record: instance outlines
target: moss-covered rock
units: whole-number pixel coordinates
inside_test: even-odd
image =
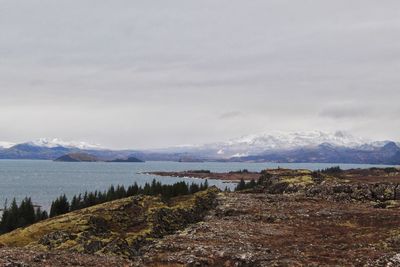
[[[263,171],[260,180],[262,185],[267,193],[275,194],[290,193],[294,193],[300,191],[302,191],[306,188],[316,183],[311,171],[307,170],[300,170],[278,169],[273,170],[267,170]]]
[[[111,254],[132,257],[138,254],[141,246],[145,243],[183,228],[187,225],[199,221],[212,208],[216,206],[216,196],[219,190],[213,187],[195,194],[172,199],[171,204],[164,203],[159,197],[143,196],[131,197],[106,203],[70,213],[46,220],[22,229],[18,229],[10,233],[0,236],[0,244],[18,247],[26,247],[44,250],[65,250],[95,254]]]

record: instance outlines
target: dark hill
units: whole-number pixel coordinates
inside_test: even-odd
[[[231,158],[230,161],[255,162],[278,162],[287,163],[285,162],[294,163],[338,163],[373,164],[389,164],[400,165],[400,148],[393,142],[389,142],[384,146],[379,148],[375,148],[371,150],[366,150],[353,148],[339,147],[333,146],[329,144],[322,144],[317,147],[311,148],[302,148],[290,150],[266,152],[260,155],[253,155],[242,157]]]
[[[107,161],[108,162],[124,163],[132,163],[134,162],[136,163],[145,162],[135,157],[130,157],[126,159],[118,159]]]
[[[0,152],[0,159],[54,159],[66,154],[74,151],[70,149],[63,147],[51,147],[53,148],[35,146],[27,143],[23,144],[19,144],[7,149],[2,149]]]
[[[100,161],[98,158],[92,155],[85,153],[71,153],[62,156],[56,159],[55,160],[55,161],[66,162],[95,162]]]

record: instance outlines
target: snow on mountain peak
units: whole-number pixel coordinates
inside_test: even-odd
[[[297,148],[316,147],[322,144],[328,144],[334,146],[338,146],[352,148],[358,148],[366,144],[372,144],[370,140],[363,138],[356,137],[344,131],[330,132],[317,131],[287,132],[276,131],[272,132],[267,132],[256,134],[247,135],[239,138],[224,142],[203,145],[202,149],[214,150],[217,156],[230,157],[238,155],[256,155],[268,151],[288,150]]]
[[[1,148],[7,149],[15,145],[15,143],[9,142],[0,141],[0,148]]]
[[[336,146],[357,147],[370,142],[369,140],[362,138],[355,137],[347,132],[339,131],[332,133],[320,131],[308,131],[306,132],[278,132],[255,134],[246,136],[226,142],[229,145],[245,145],[257,147],[262,147],[266,150],[283,149],[290,149],[300,147],[311,147],[319,145],[323,143],[328,143]]]
[[[85,149],[99,149],[103,148],[100,145],[96,144],[92,144],[80,141],[65,141],[61,139],[57,138],[50,139],[48,138],[40,138],[33,141],[27,143],[34,146],[51,148],[58,147],[74,148]]]

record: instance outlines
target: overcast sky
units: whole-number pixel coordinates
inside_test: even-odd
[[[198,1],[180,0],[139,1],[69,0],[0,0],[0,141],[24,141],[42,137],[58,137],[68,140],[88,141],[116,148],[148,148],[219,141],[247,134],[267,131],[345,130],[364,137],[400,140],[400,2],[396,0],[290,0],[206,0]]]

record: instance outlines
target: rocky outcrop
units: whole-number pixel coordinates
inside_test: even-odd
[[[367,203],[359,202],[344,202],[316,197],[308,197],[300,192],[279,194],[256,193],[249,191],[227,193],[218,195],[219,206],[201,222],[190,225],[183,230],[167,236],[147,246],[140,258],[142,266],[224,266],[228,267],[267,266],[398,266],[385,264],[398,261],[393,260],[393,255],[399,252],[399,243],[398,230],[400,216],[399,209],[376,209]]]
[[[114,255],[131,258],[140,254],[141,247],[155,239],[172,233],[202,219],[208,211],[217,205],[216,196],[219,190],[213,187],[207,190],[194,194],[172,199],[170,204],[162,202],[158,197],[144,196],[137,196],[102,204],[40,222],[23,229],[19,229],[10,233],[0,236],[0,244],[17,247],[26,247],[48,251],[66,250],[91,254]]]
[[[378,208],[385,208],[389,207],[398,206],[397,200],[400,200],[400,184],[396,183],[381,183],[365,184],[361,183],[353,184],[343,184],[339,183],[334,185],[328,184],[324,184],[313,186],[306,190],[306,195],[312,197],[316,196],[331,199],[338,201],[350,201],[371,202]]]
[[[335,176],[321,173],[298,170],[282,170],[278,171],[265,172],[261,178],[261,185],[252,191],[264,192],[270,194],[294,194],[292,193],[304,194],[308,197],[319,197],[339,201],[351,201],[370,202],[378,208],[383,208],[397,206],[397,201],[400,200],[400,182],[393,181],[385,181],[382,176],[374,182],[364,182],[356,179],[348,180],[346,174]],[[390,173],[383,173],[387,177],[392,177]],[[376,171],[382,173],[379,169]],[[377,170],[371,170],[372,173]]]

